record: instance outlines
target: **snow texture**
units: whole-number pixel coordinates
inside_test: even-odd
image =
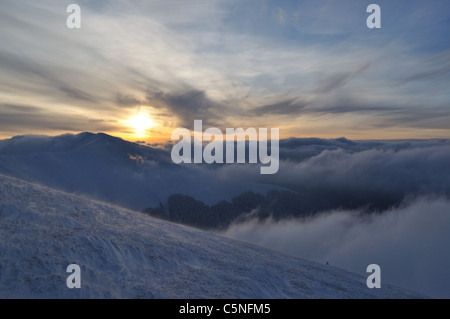
[[[416,298],[422,296],[384,283],[381,289],[369,289],[366,285],[366,278],[334,267],[306,261],[245,243],[187,227],[155,219],[140,213],[0,175],[0,298]],[[67,266],[73,262],[81,266],[81,289],[70,289],[66,287]]]

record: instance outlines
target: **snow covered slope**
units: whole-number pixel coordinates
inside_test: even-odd
[[[143,214],[32,184],[0,174],[0,298],[22,297],[29,298],[201,298],[400,298],[418,297],[418,295],[384,284],[381,289],[367,289],[364,277],[329,266],[309,262],[244,243],[186,227],[154,219]],[[73,262],[81,266],[81,289],[69,289],[66,285],[66,267]]]

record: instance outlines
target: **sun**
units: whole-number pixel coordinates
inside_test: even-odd
[[[132,128],[134,129],[136,135],[143,136],[149,128],[156,126],[156,124],[148,114],[142,111],[139,111],[138,113],[130,117],[128,121],[128,125]]]

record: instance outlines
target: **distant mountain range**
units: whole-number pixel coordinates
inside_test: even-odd
[[[232,181],[210,174],[208,170],[201,170],[192,166],[182,166],[171,163],[170,153],[164,150],[129,142],[106,134],[81,133],[76,135],[68,134],[54,137],[27,135],[0,141],[0,173],[73,193],[81,194],[136,210],[154,206],[166,201],[169,195],[179,193],[190,195],[210,203],[234,196],[248,190],[265,192],[273,187],[246,181]]]

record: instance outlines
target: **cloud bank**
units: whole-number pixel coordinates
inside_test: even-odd
[[[365,272],[367,265],[374,263],[381,266],[382,280],[438,298],[450,298],[450,281],[449,277],[450,257],[448,246],[450,239],[450,201],[441,199],[428,200],[422,199],[413,202],[404,207],[391,210],[382,214],[367,215],[356,211],[333,211],[308,219],[297,219],[275,222],[268,220],[264,222],[250,221],[234,225],[225,232],[226,236],[246,241],[303,258],[340,267],[367,276]]]
[[[400,204],[405,199],[428,195],[438,195],[448,198],[450,194],[450,145],[449,140],[437,140],[415,141],[411,140],[393,141],[352,141],[342,138],[334,140],[314,139],[292,139],[280,141],[280,167],[278,173],[272,176],[258,176],[256,168],[247,166],[226,166],[219,169],[218,173],[228,178],[242,178],[284,187],[304,195],[313,196],[318,203],[326,203],[330,208],[337,209],[342,208],[347,209],[364,208],[381,211]]]

